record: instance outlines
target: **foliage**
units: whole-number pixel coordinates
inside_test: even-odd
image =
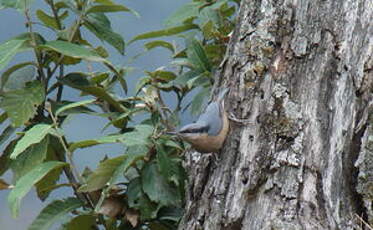
[[[11,124],[5,128],[0,136],[0,142],[5,149],[0,156],[0,176],[9,170],[13,172],[13,183],[0,179],[0,190],[9,189],[8,204],[14,217],[18,216],[21,200],[35,185],[40,200],[44,201],[52,191],[67,185],[71,188],[75,197],[52,201],[41,212],[28,229],[48,229],[57,223],[62,223],[62,229],[175,229],[182,214],[186,176],[181,163],[185,144],[164,133],[175,128],[178,123],[177,115],[189,106],[182,103],[189,92],[197,87],[199,91],[190,106],[193,113],[198,113],[214,81],[214,73],[223,59],[227,43],[234,26],[234,17],[238,4],[235,0],[195,0],[180,8],[165,21],[166,28],[134,36],[126,45],[140,40],[155,39],[145,43],[145,51],[163,47],[168,50],[173,60],[168,67],[164,66],[152,71],[144,70],[145,75],[137,83],[135,96],[120,97],[113,86],[118,85],[127,93],[127,81],[126,74],[130,66],[121,67],[111,64],[107,50],[102,46],[95,46],[80,33],[85,29],[125,56],[125,42],[121,35],[114,31],[107,13],[130,13],[138,17],[137,12],[113,0],[44,0],[46,7],[31,12],[32,0],[0,0],[0,8],[16,8],[26,20],[26,32],[0,44],[0,71],[2,71],[0,93],[0,107],[3,112],[0,116],[0,124]],[[83,114],[108,118],[106,127],[113,126],[117,132],[99,138],[68,142],[62,126],[71,114]],[[112,143],[122,144],[123,155],[109,159],[104,156],[96,170],[79,172],[73,161],[73,155],[77,149]],[[71,72],[69,66],[95,62],[105,67],[106,71]],[[25,51],[33,52],[35,59],[8,66],[14,56]],[[167,107],[160,93],[176,93],[178,103],[175,108]],[[36,23],[54,31],[56,40],[48,40],[35,30]],[[83,98],[76,101],[64,100],[67,87],[78,90]],[[161,38],[176,35],[183,37],[186,45],[178,46]],[[63,172],[68,179],[67,183],[60,183],[58,179]],[[76,19],[69,25],[67,18]],[[36,14],[36,19],[31,21],[31,14]],[[146,115],[139,118],[139,112]]]

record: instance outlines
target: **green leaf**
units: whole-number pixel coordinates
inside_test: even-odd
[[[57,30],[60,29],[57,22],[55,18],[47,14],[43,11],[41,10],[37,10],[36,13],[37,18],[47,26]]]
[[[196,25],[192,24],[187,24],[185,25],[167,28],[162,30],[153,31],[145,33],[138,35],[135,37],[130,41],[127,43],[129,44],[135,41],[140,40],[154,38],[166,36],[169,36],[177,34],[190,30],[200,28]]]
[[[30,7],[34,0],[1,0],[0,3],[0,9],[5,8],[14,8],[18,10],[23,13],[25,9]]]
[[[175,161],[174,162],[172,158],[170,158],[164,148],[161,144],[157,144],[156,146],[157,152],[157,159],[160,172],[164,178],[165,178],[169,181],[174,181],[175,185],[179,185],[179,183],[178,179],[180,179],[177,175],[179,170],[177,165]]]
[[[54,223],[55,223],[62,220],[72,211],[82,206],[83,204],[79,199],[75,198],[68,198],[64,200],[56,200],[47,205],[39,214],[33,222],[29,227],[28,230],[50,230]]]
[[[69,223],[65,224],[63,229],[66,230],[90,230],[95,229],[92,227],[96,226],[96,217],[92,215],[87,214],[83,214],[83,215],[76,216],[76,217],[72,219]]]
[[[8,69],[8,70],[3,73],[1,81],[2,81],[2,88],[4,91],[8,91],[20,89],[25,87],[26,83],[31,81],[34,79],[36,70],[35,66],[33,66],[31,62],[27,62],[25,63],[21,63],[14,66]]]
[[[34,167],[39,165],[45,160],[47,153],[47,148],[49,143],[49,139],[50,138],[46,137],[39,143],[33,145],[28,148],[21,154],[16,158],[18,159],[13,159],[10,164],[10,166],[13,172],[13,181],[16,181],[23,176],[33,169]]]
[[[110,22],[104,14],[96,13],[87,16],[84,20],[84,26],[90,31],[98,38],[101,40],[105,41],[116,49],[117,49],[120,54],[124,55],[124,53],[125,43],[123,37],[119,34],[114,32],[111,27]]]
[[[45,201],[45,200],[49,195],[52,191],[53,189],[50,188],[58,188],[58,186],[56,186],[56,184],[59,179],[62,172],[62,168],[57,168],[52,170],[44,177],[44,178],[35,184],[36,189],[37,193],[38,196],[41,201]]]
[[[142,190],[142,186],[141,177],[137,177],[133,179],[132,179],[128,185],[126,194],[128,198],[128,203],[129,207],[141,210],[141,219],[144,220],[155,218],[160,207],[155,203],[150,201],[148,197],[144,193]]]
[[[121,135],[112,135],[110,136],[106,136],[94,139],[85,140],[81,141],[75,142],[69,145],[69,150],[72,152],[79,148],[84,148],[89,147],[100,144],[112,143],[116,143],[124,137]]]
[[[119,177],[129,169],[129,167],[136,163],[139,160],[144,158],[147,154],[149,150],[147,146],[139,145],[135,146],[132,146],[127,148],[126,155],[127,156],[124,160],[115,170],[112,176],[109,181],[109,185],[113,185]]]
[[[168,82],[173,80],[177,77],[176,74],[170,71],[161,70],[157,70],[153,72],[148,72],[148,74],[157,80],[165,82]]]
[[[10,157],[15,160],[19,154],[20,154],[30,146],[37,143],[41,142],[41,141],[45,136],[51,132],[53,128],[52,125],[46,124],[37,124],[27,131],[23,137],[18,141],[13,152],[12,153]]]
[[[90,99],[88,100],[80,101],[78,102],[70,103],[59,108],[57,110],[55,113],[55,116],[57,116],[63,112],[70,109],[86,105],[90,104],[96,101],[95,99]]]
[[[203,47],[199,41],[194,38],[190,38],[192,39],[186,39],[187,50],[186,50],[188,58],[196,69],[201,71],[202,72],[206,71],[211,72],[211,65],[207,57]]]
[[[8,115],[11,119],[14,126],[18,127],[22,125],[35,115],[37,106],[38,106],[43,102],[45,97],[45,93],[43,85],[38,81],[34,81],[26,83],[26,87],[22,89],[10,91],[5,93],[0,103],[0,107],[6,111]]]
[[[53,161],[49,161],[49,162],[44,163],[37,166],[30,171],[25,175],[20,178],[17,182],[13,190],[9,193],[8,200],[8,204],[11,210],[12,215],[15,219],[18,215],[20,203],[23,197],[27,194],[34,184],[41,180],[48,172],[56,168],[65,166],[66,164],[67,163]]]
[[[25,42],[25,40],[17,39],[12,39],[14,40],[10,40],[0,45],[0,70],[4,68],[15,55],[16,54],[18,53]]]
[[[144,167],[141,173],[143,191],[148,195],[151,200],[165,206],[178,204],[182,201],[179,193],[176,188],[170,185],[167,181],[160,173],[158,169],[157,164],[153,163],[147,163]]]
[[[128,12],[132,13],[136,16],[139,17],[139,15],[137,12],[122,5],[116,4],[104,4],[100,5],[95,5],[89,8],[87,12],[87,14],[92,13],[96,13],[100,12],[101,13],[118,12]]]
[[[187,84],[190,80],[195,78],[199,76],[200,74],[200,72],[195,70],[191,70],[191,71],[186,72],[179,76],[172,82],[177,85],[186,86],[190,87]]]
[[[198,16],[200,7],[205,3],[201,1],[202,2],[190,2],[176,10],[172,15],[167,18],[164,24],[168,26],[172,25],[181,24],[188,20],[189,20]]]
[[[86,184],[85,184],[79,188],[79,192],[89,192],[98,190],[104,187],[108,181],[109,181],[113,174],[115,170],[124,160],[127,156],[126,155],[122,155],[122,156],[117,157],[105,160],[106,161],[101,162],[96,170],[91,174],[89,176],[87,180]]]
[[[59,79],[60,82],[69,86],[73,88],[75,88],[101,99],[107,102],[111,105],[119,112],[126,112],[126,109],[114,98],[107,92],[104,88],[92,85],[87,79],[86,75],[82,73],[69,73],[69,74],[65,76],[61,79]]]
[[[88,61],[99,62],[106,62],[106,60],[98,55],[97,53],[83,46],[68,42],[64,41],[57,40],[55,41],[49,41],[44,44],[45,45],[40,45],[39,48],[46,49],[50,49],[67,56],[75,58],[80,58]]]
[[[128,197],[128,203],[129,207],[134,208],[138,208],[138,200],[142,194],[142,190],[141,177],[136,177],[130,181],[128,185],[126,194]]]
[[[86,114],[95,115],[99,115],[99,113],[98,113],[84,105],[76,106],[71,104],[78,103],[80,103],[81,102],[65,101],[61,101],[59,102],[51,102],[52,108],[52,110],[54,113],[61,108],[66,106],[69,108],[64,109],[58,113],[58,116],[67,116],[71,114],[82,114],[82,113]],[[86,101],[81,101],[82,103]]]
[[[155,40],[157,41],[153,41],[145,43],[145,45],[144,45],[148,51],[157,47],[163,47],[169,50],[173,53],[175,52],[175,50],[174,45],[168,42],[160,40]]]
[[[145,146],[149,145],[150,141],[149,138],[152,134],[154,129],[154,127],[149,125],[137,125],[136,127],[135,125],[135,130],[131,132],[124,133],[123,135],[123,139],[122,143],[128,146],[144,145]]]
[[[88,192],[97,190],[103,188],[106,184],[113,185],[116,180],[133,164],[138,160],[144,158],[147,153],[148,149],[144,146],[136,146],[132,147],[128,147],[126,155],[121,156],[106,160],[103,162],[101,162],[97,170],[90,174],[87,180],[87,183],[79,188],[79,191],[84,192]]]

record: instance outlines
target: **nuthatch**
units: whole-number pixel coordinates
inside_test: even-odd
[[[191,144],[194,149],[201,153],[218,152],[222,147],[228,133],[229,129],[229,122],[227,114],[224,108],[224,98],[229,89],[224,89],[219,95],[216,101],[211,102],[206,108],[204,112],[200,116],[196,122],[186,125],[177,132],[171,133],[177,135],[183,139]]]

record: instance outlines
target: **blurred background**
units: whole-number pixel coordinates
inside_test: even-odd
[[[117,1],[134,10],[140,14],[139,18],[131,14],[125,12],[112,14],[108,14],[111,20],[113,30],[123,36],[126,41],[141,33],[164,28],[163,22],[169,16],[178,8],[189,0],[128,0],[126,1]],[[100,44],[106,47],[110,53],[110,59],[114,64],[134,67],[134,70],[127,76],[127,80],[129,87],[129,94],[133,94],[133,88],[138,78],[143,76],[143,70],[154,70],[159,67],[167,65],[170,61],[170,54],[166,49],[158,48],[144,54],[135,59],[133,57],[143,52],[144,50],[142,41],[138,41],[126,47],[125,56],[120,55],[118,52],[106,44]],[[20,215],[17,219],[13,219],[10,214],[7,204],[7,196],[10,191],[4,190],[0,190],[0,230],[25,230],[45,205],[37,197],[35,191],[30,192],[22,201],[20,211]],[[75,116],[64,125],[64,130],[69,142],[98,137],[116,131],[113,129],[108,129],[103,132],[102,129],[108,121],[102,118],[85,115]],[[112,157],[120,154],[124,151],[120,145],[108,144],[110,145],[101,145],[77,151],[74,156],[75,162],[81,172],[85,166],[95,169],[101,159],[106,155]],[[14,9],[2,9],[0,12],[0,44],[11,38],[27,31],[25,27],[25,17]],[[71,192],[69,188],[61,188],[52,192],[49,198],[44,202],[49,203],[50,201],[60,197],[67,197]],[[22,61],[27,61],[34,58],[31,53],[23,53],[17,55],[8,66],[13,65]],[[41,33],[47,39],[54,39],[53,35],[47,29],[35,25],[34,30]],[[78,92],[70,89],[64,91],[64,99],[73,100],[79,97]],[[34,9],[41,8],[45,8],[46,4],[40,0],[36,0],[32,6],[31,14],[34,14]],[[74,67],[73,71],[87,71],[87,66],[83,64]],[[86,32],[86,36],[88,36],[90,41],[96,41],[96,45],[102,43],[93,37],[90,33]],[[187,115],[182,115],[182,124],[187,122],[192,118]],[[11,181],[12,175],[8,173],[3,176],[7,181]],[[172,105],[173,101],[171,95],[166,98],[167,103]],[[3,152],[6,143],[0,147]],[[182,42],[182,39],[175,38],[177,42]],[[60,181],[66,181],[62,175]],[[94,69],[102,67],[93,65]]]

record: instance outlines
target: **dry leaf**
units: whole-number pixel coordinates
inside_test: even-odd
[[[7,183],[2,179],[0,179],[0,190],[3,190],[12,188],[14,186],[12,186]]]
[[[139,212],[133,209],[128,209],[127,211],[126,209],[125,216],[128,221],[129,221],[132,226],[132,227],[136,227],[138,223],[139,217]]]

